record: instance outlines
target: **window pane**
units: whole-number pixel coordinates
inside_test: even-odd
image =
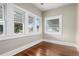
[[[0,6],[0,34],[3,34],[3,20],[2,22],[3,18],[3,13],[2,8],[3,8],[1,4]]]
[[[14,32],[16,33],[20,33],[18,32],[22,33],[23,27],[22,29],[23,25],[20,23],[14,23]]]
[[[3,25],[0,25],[0,34],[3,34]]]
[[[0,6],[0,20],[2,20],[2,6]]]
[[[21,14],[17,12],[15,12],[14,19],[15,21],[22,22],[22,14]]]
[[[15,11],[14,16],[14,21],[19,22],[23,22],[23,21],[25,17],[25,12],[19,9],[15,8],[15,9],[14,13]]]
[[[25,13],[21,10],[17,9],[13,12],[15,12],[14,17],[14,32],[17,33],[22,33],[23,31],[23,25],[25,18],[24,20],[25,16]]]
[[[3,34],[3,22],[0,22],[0,34]]]
[[[50,19],[52,20],[48,20],[47,23],[47,31],[54,32],[59,32],[59,19]]]
[[[34,18],[30,16],[29,17],[28,25],[29,29],[29,32],[33,32],[34,22],[33,18],[34,20]]]
[[[40,24],[40,19],[38,17],[35,21],[35,29],[38,33],[39,30]]]

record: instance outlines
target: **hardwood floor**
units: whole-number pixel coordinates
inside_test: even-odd
[[[54,44],[46,42],[42,42],[32,47],[21,52],[16,54],[15,56],[78,56],[79,54],[77,50],[73,47],[66,46],[62,45]]]

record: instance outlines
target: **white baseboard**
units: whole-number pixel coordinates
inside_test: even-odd
[[[79,45],[73,43],[65,42],[54,40],[43,39],[43,41],[53,43],[62,45],[74,47],[76,48],[79,53]]]
[[[47,42],[54,43],[62,45],[71,46],[75,47],[77,45],[75,44],[66,42],[54,40],[42,39]]]
[[[42,40],[38,40],[30,43],[26,45],[19,48],[13,50],[5,53],[0,55],[3,56],[11,56],[16,54],[20,52],[33,46],[43,41],[44,41],[57,44],[69,46],[76,47],[78,50],[79,52],[79,48],[76,44],[65,42],[57,41],[44,39],[40,39]]]
[[[75,46],[78,52],[79,52],[79,45],[75,44],[77,45]]]
[[[19,48],[13,50],[0,55],[1,56],[11,56],[15,55],[15,54],[20,52],[33,46],[43,41],[41,40],[36,40],[38,41],[34,41],[26,45]]]

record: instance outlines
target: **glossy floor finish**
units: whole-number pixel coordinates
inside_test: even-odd
[[[78,56],[79,54],[77,50],[73,47],[66,46],[62,45],[54,44],[46,42],[42,42],[32,47],[21,52],[15,55],[16,56]]]

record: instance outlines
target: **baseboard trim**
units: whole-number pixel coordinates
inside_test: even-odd
[[[41,40],[36,40],[38,41],[34,41],[26,45],[19,48],[13,50],[0,55],[1,56],[11,56],[15,55],[15,54],[20,52],[33,46],[43,41]]]
[[[56,43],[57,44],[69,46],[76,47],[76,44],[65,42],[54,40],[52,40],[44,39],[44,41],[52,43]]]
[[[78,52],[79,50],[79,49],[78,45],[71,43],[58,41],[56,40],[52,40],[42,39],[40,40],[34,41],[26,45],[19,48],[13,50],[5,53],[0,55],[3,56],[12,56],[20,52],[33,46],[43,41],[53,43],[62,45],[71,46],[77,48]]]
[[[54,40],[43,39],[43,41],[53,43],[62,45],[74,47],[76,48],[79,53],[79,46],[78,45],[73,43],[65,42]]]

